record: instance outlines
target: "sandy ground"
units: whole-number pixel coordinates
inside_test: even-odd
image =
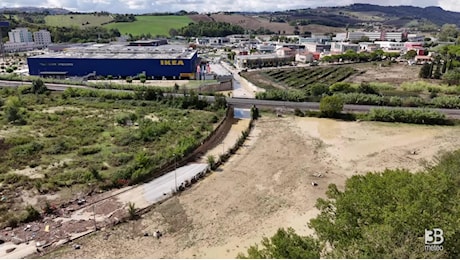
[[[424,79],[419,78],[419,73],[422,65],[408,65],[407,62],[401,62],[387,66],[373,65],[373,63],[363,63],[353,64],[353,67],[361,71],[366,71],[362,74],[360,74],[349,77],[346,81],[351,82],[357,83],[366,82],[373,82],[388,83],[396,85],[399,85],[405,82],[412,81],[420,81]],[[423,80],[426,81],[439,83],[439,80]]]
[[[431,161],[434,155],[444,150],[454,150],[460,143],[460,127],[421,126],[367,122],[344,122],[325,119],[264,116],[257,122],[245,146],[220,169],[181,194],[159,205],[140,220],[103,231],[75,242],[82,246],[80,250],[74,250],[70,244],[46,257],[56,258],[234,258],[238,252],[245,252],[248,246],[260,242],[263,236],[272,236],[278,227],[293,227],[299,234],[312,234],[306,224],[318,211],[313,207],[318,197],[324,197],[328,183],[335,183],[341,189],[347,177],[369,171],[380,171],[386,168],[405,168],[415,171],[422,169],[421,163],[425,160]],[[151,234],[157,230],[163,231],[164,236],[158,240],[151,236],[143,236],[144,232]],[[318,186],[311,186],[312,181],[318,182]]]
[[[209,150],[203,155],[201,157],[197,162],[203,163],[207,163],[208,156],[214,156],[215,160],[218,160],[219,156],[225,153],[232,147],[237,143],[238,139],[242,134],[242,132],[246,130],[249,126],[250,120],[248,119],[240,119],[235,122],[230,129],[230,131],[226,134],[225,138],[216,145]]]

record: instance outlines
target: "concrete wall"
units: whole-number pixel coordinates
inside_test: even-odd
[[[201,92],[205,92],[224,91],[229,91],[233,90],[233,85],[231,79],[230,81],[220,82],[221,83],[208,84],[200,86],[198,89]]]
[[[208,150],[215,146],[220,140],[226,136],[235,120],[234,115],[234,111],[233,107],[229,107],[224,118],[220,122],[216,128],[207,136],[200,146],[199,146],[192,152],[180,160],[178,160],[175,165],[174,160],[160,168],[147,179],[146,182],[152,180],[172,171],[177,167],[183,166],[190,162],[194,161],[198,158]]]

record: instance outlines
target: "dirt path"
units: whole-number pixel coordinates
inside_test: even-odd
[[[235,120],[230,129],[226,134],[223,140],[221,140],[212,147],[203,155],[201,157],[197,162],[200,163],[207,163],[207,159],[210,155],[214,156],[215,160],[217,161],[220,155],[224,154],[226,152],[235,145],[244,130],[245,131],[249,126],[250,119],[238,119],[240,120]]]
[[[180,195],[165,202],[144,216],[141,220],[104,231],[78,241],[81,246],[81,250],[74,250],[69,245],[46,257],[56,258],[234,258],[238,252],[245,252],[248,246],[260,241],[263,236],[272,236],[278,227],[294,227],[299,234],[308,234],[312,232],[305,224],[318,213],[314,206],[318,197],[323,197],[329,183],[334,183],[342,189],[346,178],[355,174],[382,170],[386,168],[407,168],[414,171],[421,169],[420,163],[424,160],[431,160],[440,150],[452,150],[460,145],[460,127],[421,126],[364,122],[342,122],[325,119],[307,118],[278,118],[265,116],[257,123],[244,147],[219,170]],[[156,230],[163,230],[164,236],[159,240],[149,236],[143,236],[144,231],[151,233]],[[315,180],[319,185],[314,187],[310,184]],[[315,177],[319,172],[323,177]]]

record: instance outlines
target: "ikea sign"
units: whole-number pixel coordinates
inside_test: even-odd
[[[179,66],[183,66],[184,64],[183,60],[160,60],[160,65],[168,65]]]

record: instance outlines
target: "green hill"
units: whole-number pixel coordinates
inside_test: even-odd
[[[64,15],[49,15],[45,17],[46,25],[50,26],[63,27],[67,27],[76,26],[81,28],[88,27],[96,26],[100,26],[113,20],[112,15],[106,15],[84,14],[68,14]]]
[[[119,30],[123,34],[131,34],[134,36],[142,34],[147,34],[149,33],[154,36],[158,35],[169,36],[170,29],[178,29],[187,25],[192,22],[193,22],[190,18],[186,16],[169,15],[167,16],[136,16],[137,21],[131,22],[111,23],[103,26],[110,29],[115,28]]]

